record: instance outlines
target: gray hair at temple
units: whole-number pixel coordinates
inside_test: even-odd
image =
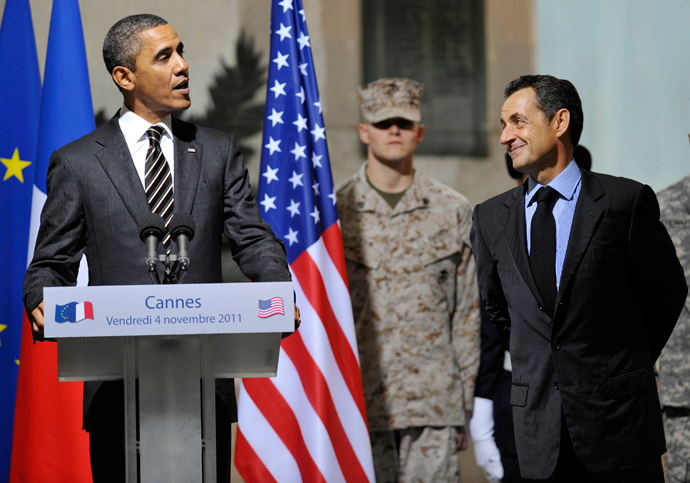
[[[549,75],[524,75],[510,82],[505,89],[504,95],[506,99],[516,92],[526,88],[533,88],[536,93],[536,105],[545,115],[549,124],[553,119],[556,113],[561,109],[567,109],[570,113],[570,138],[573,148],[577,147],[583,128],[584,116],[580,97],[575,87],[569,80],[559,79]]]
[[[109,73],[112,74],[114,69],[119,66],[126,67],[132,71],[136,71],[136,60],[142,49],[143,43],[139,35],[143,32],[162,25],[166,25],[167,21],[158,16],[150,14],[139,14],[123,18],[112,26],[105,37],[102,51],[105,64]]]

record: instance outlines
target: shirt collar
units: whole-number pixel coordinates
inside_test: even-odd
[[[561,197],[567,200],[572,200],[578,185],[581,179],[581,172],[576,162],[574,160],[569,163],[567,167],[552,180],[548,185],[557,191]],[[526,200],[527,202],[526,207],[531,204],[536,193],[543,186],[529,177],[528,180]]]
[[[153,125],[133,112],[123,103],[122,107],[119,112],[119,123],[127,144],[130,149],[137,143],[146,139],[146,131]],[[167,135],[172,141],[172,118],[169,114],[161,121],[155,124],[164,127],[164,135]]]

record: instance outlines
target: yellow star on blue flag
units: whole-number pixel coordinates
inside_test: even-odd
[[[0,158],[0,162],[5,165],[7,169],[3,179],[4,182],[14,175],[21,183],[24,183],[23,173],[23,169],[32,164],[28,161],[22,161],[19,156],[19,151],[16,147],[12,157],[13,158]]]

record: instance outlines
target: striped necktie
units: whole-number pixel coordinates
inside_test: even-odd
[[[164,220],[166,228],[168,228],[173,215],[173,188],[171,172],[166,159],[163,154],[160,144],[160,140],[163,132],[163,126],[154,125],[148,129],[146,133],[149,140],[149,147],[147,153],[145,165],[145,190],[149,205],[152,212],[161,216]],[[168,254],[170,253],[170,235],[168,231],[165,236],[163,242]]]

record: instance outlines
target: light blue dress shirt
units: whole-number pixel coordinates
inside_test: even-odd
[[[553,213],[556,224],[556,281],[558,289],[572,225],[574,213],[581,187],[581,171],[575,162],[571,161],[564,171],[563,171],[547,185],[559,192],[559,197],[554,206]],[[544,186],[528,177],[527,193],[525,197],[525,209],[527,244],[528,253],[531,253],[531,222],[538,204],[533,198],[537,191]]]

